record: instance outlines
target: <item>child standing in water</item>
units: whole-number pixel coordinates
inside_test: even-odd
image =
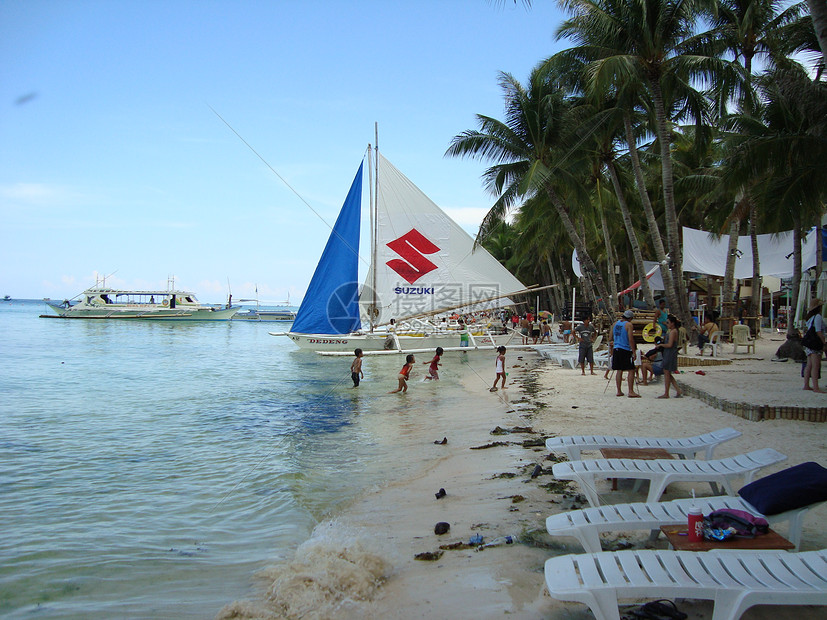
[[[429,372],[429,376],[425,376],[425,380],[439,380],[438,369],[439,363],[442,355],[444,351],[442,347],[437,347],[436,349],[434,358],[429,362],[424,362],[424,364],[430,363]]]
[[[409,378],[410,372],[415,362],[415,356],[412,354],[408,354],[406,358],[406,363],[402,368],[398,376],[399,385],[397,389],[388,393],[407,392],[407,382]]]
[[[506,346],[501,346],[497,348],[498,355],[495,363],[496,375],[495,380],[493,385],[490,389],[491,392],[497,391],[497,383],[501,378],[502,382],[502,389],[506,389],[505,382],[506,382],[505,361]]]
[[[354,350],[355,358],[351,365],[351,375],[353,383],[353,388],[358,387],[360,383],[360,379],[364,377],[362,369],[362,361],[363,351],[359,348]]]

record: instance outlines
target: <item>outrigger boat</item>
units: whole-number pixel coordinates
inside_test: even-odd
[[[372,148],[368,147],[368,169],[376,175],[370,191],[371,230],[370,265],[365,282],[360,286],[358,275],[363,162],[358,170],[290,331],[269,333],[275,336],[288,336],[299,348],[332,354],[350,352],[359,347],[364,351],[413,352],[428,350],[440,346],[447,350],[465,348],[492,348],[509,343],[514,336],[514,331],[476,324],[468,325],[432,321],[432,317],[454,311],[466,312],[513,304],[507,296],[530,291],[407,178],[375,149],[375,170],[371,168]]]
[[[238,311],[240,307],[201,304],[192,292],[174,289],[172,281],[168,290],[149,291],[116,289],[106,286],[105,280],[98,279],[95,286],[82,292],[78,301],[65,300],[61,303],[46,301],[47,305],[58,314],[41,314],[42,318],[86,319],[117,319],[199,321],[217,321],[228,320]]]
[[[287,300],[281,303],[275,308],[269,308],[261,306],[258,297],[257,284],[256,287],[256,298],[252,299],[239,299],[240,303],[255,301],[256,307],[242,310],[232,317],[233,320],[241,320],[263,322],[277,322],[292,321],[296,318],[296,314],[293,310],[289,309],[290,304],[289,295]]]

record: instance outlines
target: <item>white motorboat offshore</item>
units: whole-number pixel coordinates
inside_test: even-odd
[[[148,291],[110,288],[106,286],[105,281],[98,280],[95,286],[83,291],[75,301],[67,300],[60,303],[49,300],[46,304],[57,313],[40,315],[44,318],[87,319],[110,319],[216,321],[228,320],[238,311],[240,307],[201,304],[192,292],[174,289],[174,283],[166,290]]]
[[[256,298],[250,299],[240,299],[239,303],[251,302],[255,302],[255,308],[249,308],[240,310],[237,314],[233,316],[233,320],[240,320],[264,322],[276,322],[293,321],[296,317],[296,312],[289,308],[290,304],[289,293],[287,300],[270,307],[262,306],[258,298],[258,288],[256,284]],[[263,302],[266,304],[270,302]]]
[[[269,309],[259,307],[241,310],[231,318],[234,320],[241,320],[265,322],[289,322],[294,320],[296,316],[296,312],[288,309]]]
[[[363,284],[358,277],[363,162],[360,166],[322,255],[291,329],[287,332],[269,332],[273,335],[289,337],[297,346],[321,353],[352,353],[356,347],[365,351],[410,352],[425,351],[440,346],[447,350],[456,349],[492,348],[509,343],[514,336],[513,330],[497,329],[486,323],[469,325],[432,320],[453,311],[470,312],[513,304],[507,296],[530,291],[407,178],[375,149],[375,169],[371,169],[372,149],[368,147],[369,169],[375,176],[375,191],[370,191],[371,239],[369,267]]]

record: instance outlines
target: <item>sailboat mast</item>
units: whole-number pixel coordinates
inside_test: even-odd
[[[377,252],[378,230],[378,206],[379,184],[379,158],[378,135],[378,122],[375,122],[375,172],[374,177],[375,187],[373,204],[372,219],[371,263],[372,282],[371,283],[372,294],[371,315],[371,332],[373,330],[378,313],[377,286]]]
[[[369,213],[371,241],[371,247],[375,245],[374,224],[374,214],[373,205],[375,200],[374,191],[374,185],[373,148],[371,144],[368,144],[368,154],[369,190]],[[372,334],[374,330],[375,324],[374,310],[375,306],[375,289],[371,294],[372,298],[371,303],[368,307],[369,323],[369,330]],[[370,269],[373,269],[373,257],[371,252],[371,262]],[[375,286],[371,285],[372,289]]]

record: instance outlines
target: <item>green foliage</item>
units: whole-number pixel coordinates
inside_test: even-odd
[[[792,219],[808,226],[823,213],[827,192],[827,87],[821,79],[823,57],[814,63],[815,78],[790,57],[796,52],[814,60],[819,45],[804,2],[792,5],[776,0],[558,0],[568,15],[555,34],[570,41],[571,47],[537,64],[524,84],[507,72],[498,76],[506,107],[502,120],[479,114],[476,128],[454,136],[446,155],[476,158],[489,163],[481,178],[494,199],[480,229],[478,241],[526,282],[535,282],[552,267],[568,278],[571,252],[578,244],[595,266],[593,271],[606,271],[613,255],[623,262],[630,254],[630,239],[623,227],[618,200],[624,198],[636,237],[646,258],[654,258],[650,232],[674,234],[680,224],[718,232],[726,231],[731,217],[755,219],[757,233],[789,229]],[[623,119],[631,119],[633,139],[642,169],[633,166]],[[622,196],[617,195],[606,172],[610,163],[617,172]],[[666,134],[654,122],[659,104],[665,117]],[[642,175],[642,187],[637,187],[633,170]],[[608,248],[601,224],[608,223]],[[644,197],[651,208],[644,217]],[[664,150],[657,136],[669,143]],[[670,174],[664,167],[667,152]]]

